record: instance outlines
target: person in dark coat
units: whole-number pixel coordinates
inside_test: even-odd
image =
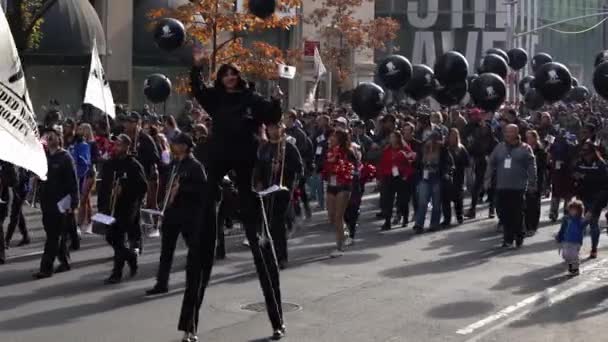
[[[69,262],[69,253],[66,242],[67,238],[67,230],[70,223],[69,217],[72,216],[78,205],[79,199],[78,181],[74,162],[68,151],[62,148],[62,139],[60,133],[52,129],[45,130],[48,151],[47,156],[48,167],[47,180],[40,183],[40,201],[43,225],[46,236],[45,244],[39,272],[32,276],[37,279],[52,277],[53,273],[65,272],[71,269]],[[60,264],[57,268],[53,269],[55,259],[59,260]],[[58,204],[61,201],[64,208],[60,211]]]
[[[10,240],[10,236],[5,243],[3,224],[8,215],[9,195],[10,188],[17,184],[17,173],[14,165],[4,161],[0,161],[0,264],[6,263],[5,250]]]
[[[253,191],[253,174],[257,159],[257,153],[260,143],[261,124],[279,123],[282,114],[280,97],[282,93],[280,88],[276,87],[270,100],[265,99],[257,93],[250,91],[236,66],[229,64],[222,65],[218,70],[216,80],[213,87],[207,87],[202,81],[201,76],[202,54],[194,53],[195,64],[191,71],[191,86],[195,99],[213,119],[213,127],[210,142],[208,170],[210,207],[214,214],[206,218],[203,233],[207,244],[203,248],[202,263],[203,267],[199,300],[199,307],[203,299],[205,289],[210,277],[214,256],[217,219],[214,206],[219,197],[220,185],[223,178],[230,170],[234,170],[236,175],[236,183],[240,198],[243,225],[248,239],[262,288],[275,338],[281,338],[285,333],[280,292],[278,266],[270,245],[259,237],[262,210],[259,195]],[[196,334],[197,318],[194,325],[188,333]]]
[[[525,196],[525,214],[526,236],[533,236],[537,231],[540,219],[541,209],[541,197],[544,192],[542,186],[545,180],[545,176],[547,169],[548,155],[543,146],[540,140],[540,136],[536,130],[529,130],[526,134],[526,139],[528,144],[531,147],[536,159],[537,169],[537,178],[538,190],[534,192],[528,192]]]
[[[274,192],[264,199],[268,222],[280,269],[285,268],[288,262],[287,241],[287,216],[289,208],[292,204],[291,197],[299,178],[303,173],[304,166],[299,152],[295,144],[287,139],[289,138],[283,134],[284,129],[282,125],[268,124],[267,131],[269,141],[261,146],[259,152],[259,159],[256,168],[256,188],[260,190],[266,189],[273,185],[284,186],[286,190]]]
[[[192,138],[188,134],[180,133],[171,142],[171,149],[174,158],[171,167],[174,180],[169,186],[168,198],[161,229],[162,234],[160,262],[158,271],[156,285],[146,293],[152,295],[168,292],[168,282],[177,241],[180,233],[184,239],[188,248],[186,271],[186,287],[183,298],[178,329],[185,332],[184,341],[193,341],[198,324],[199,298],[205,275],[202,271],[205,263],[204,256],[210,256],[213,261],[215,235],[206,235],[207,228],[204,224],[204,220],[210,215],[209,210],[212,206],[208,202],[207,177],[203,165],[192,156],[192,149],[194,145]]]
[[[10,210],[10,220],[7,228],[6,239],[6,247],[10,246],[10,242],[16,228],[18,228],[22,238],[17,246],[23,246],[30,243],[30,239],[25,218],[23,214],[23,205],[29,191],[29,183],[31,175],[31,172],[23,168],[18,168],[17,175],[17,182],[12,188],[13,197]]]
[[[105,284],[115,284],[121,281],[125,262],[129,265],[131,278],[137,273],[137,253],[125,245],[126,237],[131,229],[139,229],[138,220],[142,202],[147,190],[146,178],[142,166],[128,151],[132,142],[128,135],[122,134],[117,137],[113,158],[107,161],[102,170],[101,180],[98,195],[98,204],[99,212],[113,217],[117,220],[106,233],[106,240],[112,247],[114,251],[114,265],[110,277],[105,280]],[[112,199],[113,191],[116,197]]]
[[[157,209],[157,199],[159,183],[159,165],[161,162],[161,157],[156,145],[152,137],[143,131],[141,125],[141,116],[136,112],[131,112],[124,123],[125,133],[128,135],[132,142],[129,153],[134,155],[138,162],[143,166],[148,184],[148,188],[147,197],[145,201],[145,208]],[[141,229],[131,231],[128,238],[130,244],[133,249],[137,249],[141,253],[143,249]],[[139,225],[139,217],[137,221]]]
[[[464,187],[465,171],[469,164],[469,155],[467,150],[461,142],[459,132],[456,128],[451,128],[448,135],[447,142],[447,148],[454,161],[454,176],[451,183],[447,183],[442,189],[442,204],[444,220],[442,224],[445,228],[451,225],[452,211],[451,204],[454,203],[454,208],[458,224],[462,224],[464,219],[463,216],[463,199]]]

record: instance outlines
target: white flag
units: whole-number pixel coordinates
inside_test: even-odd
[[[287,79],[292,79],[295,77],[296,71],[296,67],[282,64],[278,64],[278,69],[279,77]]]
[[[322,60],[319,52],[317,48],[315,46],[314,55],[314,64],[315,76],[317,80],[322,76],[327,73],[327,70]]]
[[[26,84],[26,80],[12,34],[3,10],[0,7],[0,159],[32,171],[42,180],[46,179],[48,165],[44,149],[41,143],[36,120]]]
[[[99,109],[111,117],[115,119],[115,106],[111,90],[108,82],[100,59],[95,41],[94,40],[91,55],[91,61],[89,77],[88,79],[83,103],[89,104]]]

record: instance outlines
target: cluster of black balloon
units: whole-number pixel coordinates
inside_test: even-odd
[[[493,111],[499,108],[506,98],[506,88],[503,78],[507,76],[509,55],[503,51],[498,49],[490,49],[479,69],[481,76],[469,75],[469,65],[465,57],[457,51],[449,51],[438,58],[433,69],[425,65],[419,64],[412,66],[405,57],[397,55],[388,56],[378,64],[377,75],[379,82],[387,89],[394,91],[402,90],[411,99],[418,101],[431,96],[443,106],[451,106],[459,104],[469,92],[473,101],[484,110]],[[362,118],[375,118],[383,108],[384,91],[381,87],[373,83],[362,83],[354,91],[352,101],[353,110]],[[515,54],[513,59],[516,63],[520,62],[519,55]]]
[[[595,60],[595,70],[593,76],[593,81],[594,87],[597,93],[603,98],[608,100],[608,50],[604,50],[598,54]]]
[[[538,110],[546,103],[553,103],[561,100],[565,102],[583,102],[590,98],[590,93],[587,88],[578,84],[578,80],[572,76],[567,67],[562,64],[553,61],[553,59],[548,53],[540,53],[532,57],[531,64],[534,75],[529,75],[520,80],[518,85],[520,94],[524,96],[524,103],[528,109]]]

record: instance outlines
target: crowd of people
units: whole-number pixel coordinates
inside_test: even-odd
[[[66,116],[58,110],[49,110],[40,128],[50,168],[46,181],[40,181],[28,171],[0,161],[0,223],[9,218],[6,234],[0,230],[0,263],[4,263],[16,227],[23,236],[17,247],[31,243],[22,208],[25,204],[40,205],[46,240],[37,280],[70,270],[69,251],[79,249],[81,234],[101,231],[114,251],[114,264],[106,284],[121,283],[125,264],[131,278],[137,274],[137,256],[144,251],[142,219],[161,224],[161,252],[156,282],[146,295],[162,294],[169,291],[169,276],[179,234],[184,237],[188,250],[187,285],[178,329],[187,332],[184,341],[195,341],[198,312],[214,260],[227,257],[223,229],[241,221],[259,274],[275,338],[284,336],[278,270],[288,267],[288,236],[299,220],[310,219],[315,201],[318,210],[327,210],[328,223],[335,232],[336,246],[330,257],[339,257],[356,241],[362,197],[366,191],[379,191],[378,216],[381,231],[410,225],[416,234],[448,228],[477,217],[480,202],[488,201],[488,218],[498,217],[498,227],[503,233],[503,247],[522,248],[525,238],[534,235],[539,226],[542,198],[551,198],[550,221],[557,222],[563,205],[562,225],[556,237],[571,273],[578,274],[579,253],[585,228],[589,225],[591,238],[590,258],[597,258],[600,233],[599,218],[608,201],[608,169],[604,160],[608,143],[607,106],[596,99],[586,103],[548,106],[539,111],[530,111],[520,104],[506,103],[498,113],[487,113],[470,106],[432,110],[423,104],[392,105],[376,118],[360,118],[346,106],[330,106],[321,111],[281,110],[281,90],[276,88],[269,100],[249,90],[236,66],[226,65],[219,69],[216,83],[211,88],[200,80],[200,67],[192,68],[193,98],[178,115],[158,115],[146,107],[138,113],[119,107],[116,119]],[[96,193],[97,213],[113,218],[109,223],[96,220],[93,200]],[[469,208],[464,208],[464,197],[470,197]]]

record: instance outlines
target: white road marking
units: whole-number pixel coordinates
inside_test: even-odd
[[[6,259],[8,260],[21,258],[31,256],[42,255],[43,253],[42,249],[41,251],[36,251],[22,254],[10,256],[9,255]]]
[[[571,296],[579,292],[600,280],[601,278],[597,276],[566,289],[554,296],[551,296],[559,290],[554,287],[549,288],[539,293],[529,297],[496,313],[485,318],[455,332],[460,335],[468,335],[496,321],[507,318],[518,311],[528,306],[545,301],[547,302],[547,306],[550,306]],[[586,267],[581,267],[582,274],[586,271],[601,269],[599,266],[607,263],[608,259],[602,259],[602,260]],[[523,313],[524,315],[527,311]]]

